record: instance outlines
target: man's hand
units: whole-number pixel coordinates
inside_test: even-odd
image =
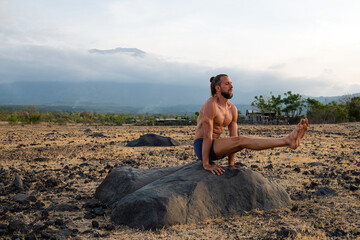
[[[223,169],[218,165],[214,164],[215,165],[207,164],[202,166],[205,167],[203,168],[210,171],[214,174],[220,175],[222,174],[226,171]]]

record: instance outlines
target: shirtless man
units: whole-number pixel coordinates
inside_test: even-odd
[[[301,120],[297,126],[290,134],[285,137],[279,138],[267,138],[251,136],[237,136],[237,122],[238,112],[236,106],[229,101],[233,95],[233,86],[230,78],[225,74],[220,74],[210,79],[211,85],[211,96],[202,106],[198,117],[194,143],[194,149],[197,156],[202,161],[204,169],[211,171],[214,174],[222,175],[225,170],[218,165],[213,163],[213,160],[217,160],[228,156],[228,167],[239,167],[234,164],[235,153],[244,149],[260,150],[277,147],[287,147],[295,150],[299,145],[301,140],[306,132],[308,127],[308,122],[307,118]],[[230,137],[219,138],[225,127],[228,127]]]

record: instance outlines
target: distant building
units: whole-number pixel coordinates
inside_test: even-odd
[[[274,112],[264,112],[256,110],[246,110],[246,113],[245,122],[251,124],[269,124],[274,122],[271,122],[275,119],[276,115]]]
[[[179,118],[156,118],[155,120],[155,124],[160,125],[185,125],[189,123],[189,119]]]

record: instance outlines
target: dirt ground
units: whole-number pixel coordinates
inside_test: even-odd
[[[281,148],[258,151],[245,150],[237,154],[234,162],[240,162],[269,179],[281,183],[292,198],[292,205],[286,208],[268,211],[252,210],[242,215],[223,218],[211,219],[195,224],[177,225],[161,229],[149,231],[121,226],[114,226],[111,222],[109,209],[92,201],[96,189],[110,170],[123,166],[130,166],[143,169],[181,165],[195,161],[192,145],[195,126],[115,126],[38,124],[40,125],[13,125],[3,122],[0,127],[0,239],[87,239],[91,238],[108,239],[288,239],[360,239],[360,123],[351,123],[331,125],[311,125],[300,146],[297,150]],[[127,142],[138,138],[148,132],[172,138],[180,142],[180,146],[168,147],[126,147]],[[265,126],[239,125],[239,134],[272,137],[281,137],[290,132],[295,126]],[[226,165],[226,160],[222,160],[219,164]]]

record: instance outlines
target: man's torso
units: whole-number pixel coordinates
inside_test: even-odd
[[[194,139],[203,138],[203,135],[204,121],[207,121],[207,115],[208,115],[206,111],[209,111],[209,109],[215,113],[210,117],[212,117],[213,125],[213,130],[212,137],[215,138],[219,138],[223,131],[225,127],[229,126],[229,125],[232,121],[234,117],[233,114],[233,109],[231,109],[235,107],[229,100],[226,105],[227,106],[221,106],[216,102],[216,98],[209,98],[201,108],[197,122],[198,122]]]

